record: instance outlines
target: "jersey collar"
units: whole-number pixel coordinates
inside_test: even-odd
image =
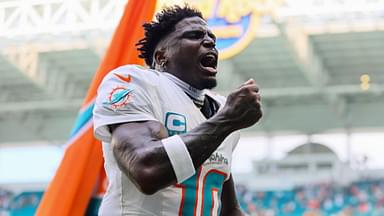
[[[205,91],[204,90],[200,90],[193,87],[192,86],[173,75],[167,72],[163,72],[163,73],[167,78],[173,82],[178,86],[193,100],[195,104],[199,106],[203,106],[204,102],[205,95]]]

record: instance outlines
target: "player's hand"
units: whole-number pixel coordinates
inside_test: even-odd
[[[226,103],[221,112],[221,113],[233,126],[236,130],[249,127],[253,125],[261,119],[262,115],[261,102],[261,98],[259,93],[259,89],[254,80],[250,79],[244,83],[237,89],[230,93],[227,99]]]

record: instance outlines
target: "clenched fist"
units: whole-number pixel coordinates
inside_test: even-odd
[[[253,79],[249,79],[238,88],[228,95],[226,103],[222,110],[220,114],[224,116],[232,125],[236,130],[246,128],[251,126],[258,122],[262,116],[261,103],[261,98],[259,93],[259,89]]]

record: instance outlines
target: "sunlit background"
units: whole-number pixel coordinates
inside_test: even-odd
[[[264,116],[259,124],[242,132],[242,137],[235,152],[232,168],[242,209],[253,215],[384,215],[384,0],[310,0],[260,1],[254,0],[232,1],[226,0],[198,1],[187,1],[202,10],[212,28],[221,41],[222,59],[219,64],[219,85],[217,91],[225,95],[249,78],[254,78],[261,88]],[[33,215],[42,193],[53,176],[62,156],[78,111],[93,76],[109,42],[122,13],[126,0],[0,0],[0,216],[17,215]],[[180,3],[185,1],[164,1],[158,5]],[[220,18],[226,25],[212,18]]]

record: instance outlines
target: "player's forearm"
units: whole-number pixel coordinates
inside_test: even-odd
[[[231,123],[225,117],[223,113],[217,113],[219,114],[202,123],[190,131],[180,136],[188,150],[189,155],[191,158],[195,169],[198,169],[211,155],[229,134],[235,130]],[[151,184],[154,185],[160,190],[177,182],[176,175],[174,168],[170,162],[169,155],[162,144],[164,137],[160,138],[159,135],[156,139],[152,139],[147,146],[151,146],[147,153],[147,158],[141,160],[147,162],[150,166],[153,172],[149,172],[152,176],[148,179],[157,181]],[[185,161],[178,161],[178,163],[182,163]],[[150,164],[148,161],[153,161]]]
[[[114,155],[120,168],[136,185],[143,193],[150,194],[154,193],[159,190],[167,187],[177,182],[176,176],[172,165],[163,145],[162,140],[167,137],[164,126],[157,122],[147,122],[145,123],[131,123],[120,126],[114,132],[112,143]],[[196,169],[201,166],[204,162],[217,148],[222,142],[234,129],[228,121],[220,113],[207,121],[201,124],[186,134],[180,135],[187,148],[193,164]]]
[[[205,122],[199,125],[187,133],[180,136],[185,144],[189,152],[192,159],[194,165],[196,169],[202,165],[218,147],[224,140],[229,134],[235,130],[229,120],[225,118],[223,114],[219,113],[213,117]]]

